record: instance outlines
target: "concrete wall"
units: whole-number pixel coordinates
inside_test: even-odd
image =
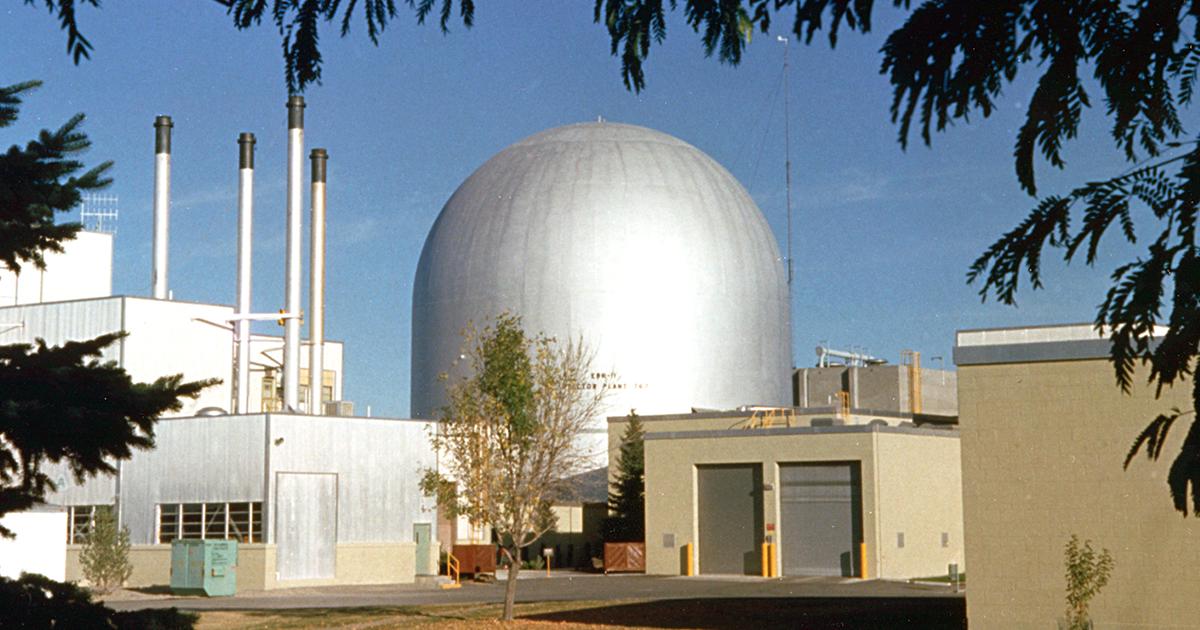
[[[112,287],[112,260],[113,234],[81,231],[74,240],[63,242],[63,253],[44,252],[45,271],[38,268],[25,262],[19,275],[0,265],[0,305],[6,306],[110,296]]]
[[[1088,360],[959,365],[966,548],[970,568],[969,621],[972,629],[1050,628],[1065,610],[1064,547],[1073,533],[1111,551],[1116,564],[1109,585],[1093,600],[1092,611],[1097,628],[1192,628],[1200,617],[1200,580],[1193,563],[1200,537],[1200,519],[1184,518],[1172,508],[1165,479],[1192,417],[1186,416],[1174,427],[1159,463],[1148,462],[1142,455],[1124,471],[1121,464],[1135,436],[1153,417],[1174,407],[1191,410],[1190,383],[1181,383],[1156,400],[1143,370],[1134,376],[1132,395],[1123,395],[1114,383],[1112,367],[1101,355]],[[1036,329],[1031,332],[1048,335],[1054,330]]]
[[[793,375],[794,399],[796,407],[839,407],[837,392],[849,392],[851,408],[855,409],[902,413],[912,413],[909,366],[888,364],[854,367],[798,368]],[[921,413],[948,416],[957,416],[956,374],[952,371],[939,369],[921,368]]]
[[[45,509],[23,512],[9,513],[0,518],[0,525],[14,533],[14,538],[0,537],[0,576],[16,579],[24,572],[41,574],[52,579],[62,581],[65,577],[67,512],[61,509]]]
[[[132,572],[124,586],[131,588],[168,585],[170,581],[170,566],[171,562],[169,545],[132,545],[129,556]],[[69,545],[67,549],[65,579],[87,585],[88,582],[84,576],[80,562],[81,545]]]
[[[851,389],[851,407],[860,408],[911,412],[907,366],[880,365],[879,366],[853,367],[846,369]]]
[[[778,464],[809,462],[861,462],[863,529],[867,550],[867,576],[902,579],[944,573],[946,557],[961,557],[962,538],[953,521],[961,515],[961,488],[957,485],[956,462],[959,448],[957,435],[950,431],[858,426],[850,427],[751,430],[648,435],[646,442],[646,537],[648,573],[677,575],[682,572],[681,550],[686,543],[697,543],[696,465],[707,464],[762,463],[764,481],[779,489]],[[952,537],[947,548],[930,549],[923,544],[900,552],[886,549],[885,533],[902,527],[909,538],[940,542],[940,532],[950,530]],[[775,540],[782,540],[784,523],[780,523],[778,492],[764,490],[764,524],[778,526]],[[910,470],[924,476],[944,468],[942,481],[929,484],[915,484]],[[697,572],[703,573],[698,546],[695,551]]]
[[[411,583],[415,581],[415,544],[410,543],[341,544],[336,547],[336,577],[328,580],[310,580],[278,581],[275,576],[276,550],[275,545],[245,544],[238,546],[237,587],[239,592],[308,586],[370,584]],[[125,587],[136,588],[156,586],[168,586],[170,582],[171,545],[136,545],[131,548],[130,559],[133,571]],[[73,545],[66,548],[65,580],[86,583],[79,561],[81,545]]]
[[[925,577],[947,574],[949,563],[958,563],[960,571],[965,572],[960,439],[933,438],[923,435],[881,433],[876,443],[876,457],[878,493],[878,523],[877,538],[873,546],[878,550],[885,577]],[[898,545],[901,532],[904,536],[904,547]]]

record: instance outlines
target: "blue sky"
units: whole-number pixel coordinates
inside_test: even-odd
[[[345,396],[378,415],[407,416],[412,278],[424,239],[445,200],[474,169],[507,145],[543,129],[602,117],[668,132],[700,148],[730,170],[747,188],[785,246],[783,102],[778,91],[783,47],[774,39],[791,25],[790,12],[775,19],[776,33],[756,34],[739,68],[704,58],[701,43],[677,11],[671,18],[667,42],[652,52],[642,94],[625,91],[604,29],[591,21],[591,1],[479,3],[473,29],[457,26],[446,36],[404,12],[385,32],[378,47],[371,46],[359,21],[345,40],[328,24],[323,37],[324,83],[307,90],[306,148],[325,147],[329,150],[327,336],[347,342]],[[846,33],[832,52],[823,38],[809,47],[792,43],[791,105],[795,269],[793,353],[796,365],[812,365],[816,344],[860,348],[896,362],[901,349],[919,349],[930,366],[949,365],[955,329],[1090,321],[1108,285],[1108,273],[1135,250],[1112,240],[1095,268],[1047,261],[1046,290],[1021,293],[1019,308],[983,303],[964,279],[967,267],[986,246],[1023,218],[1034,202],[1018,188],[1010,155],[1037,69],[1029,66],[1005,92],[998,112],[935,136],[932,149],[915,142],[902,151],[888,113],[891,91],[879,73],[879,46],[903,14],[880,6],[875,33],[865,36]],[[235,301],[236,137],[243,130],[257,134],[254,309],[269,312],[282,306],[286,117],[279,35],[271,25],[238,32],[217,2],[140,0],[80,8],[82,28],[95,47],[91,60],[75,67],[65,51],[65,37],[47,12],[11,0],[0,12],[0,85],[41,78],[45,87],[28,97],[18,124],[0,132],[0,144],[23,143],[42,127],[56,127],[78,111],[87,113],[86,130],[94,142],[88,164],[111,158],[121,213],[115,255],[114,288],[118,294],[148,295],[150,288],[154,115],[174,117],[170,285],[177,299],[231,304]],[[1109,140],[1102,112],[1091,112],[1066,155],[1070,167],[1061,172],[1040,164],[1039,184],[1045,194],[1125,168]],[[282,329],[265,323],[259,331],[277,333]]]

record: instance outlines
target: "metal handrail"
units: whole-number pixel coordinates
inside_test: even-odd
[[[460,585],[460,561],[451,553],[447,553],[447,577],[451,577],[456,585]]]

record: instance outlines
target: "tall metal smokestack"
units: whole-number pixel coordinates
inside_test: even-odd
[[[153,232],[152,294],[155,299],[165,299],[169,298],[168,285],[168,241],[170,190],[171,131],[173,124],[169,116],[158,116],[154,124],[156,136]]]
[[[311,152],[311,207],[310,300],[309,314],[310,358],[310,413],[318,414],[322,412],[323,367],[323,341],[324,297],[326,180],[326,171],[328,155],[325,149],[317,148]]]
[[[299,411],[300,344],[301,278],[301,239],[303,135],[303,116],[305,105],[303,97],[293,95],[287,101],[289,134],[288,139],[286,258],[286,281],[285,310],[292,316],[285,320],[284,351],[283,363],[284,371],[284,406],[286,411]]]
[[[237,312],[241,316],[249,315],[252,307],[251,300],[252,234],[254,160],[256,139],[253,133],[241,133],[238,139],[239,148],[238,247]],[[249,413],[249,387],[250,323],[249,319],[238,319],[236,323],[238,341],[236,371],[236,383],[237,393],[234,413]]]

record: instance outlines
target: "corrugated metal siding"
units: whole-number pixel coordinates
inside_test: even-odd
[[[102,334],[117,332],[122,328],[122,297],[108,298],[28,305],[0,308],[0,324],[24,323],[22,327],[10,328],[6,326],[0,327],[0,344],[31,343],[37,338],[43,338],[51,346],[60,345],[68,341],[79,341],[91,339]],[[120,361],[119,343],[106,349],[103,356],[104,360]]]
[[[72,473],[65,463],[51,464],[42,464],[40,469],[58,486],[58,490],[47,494],[46,502],[53,505],[111,505],[115,503],[117,494],[117,479],[115,475],[101,475],[85,479],[82,485],[76,482]]]
[[[265,416],[225,416],[164,420],[156,425],[156,449],[138,453],[123,465],[120,491],[125,523],[130,529],[133,544],[150,544],[154,542],[155,506],[160,503],[264,501],[264,455]]]
[[[433,522],[434,514],[421,495],[418,485],[421,470],[434,466],[434,457],[426,433],[427,421],[289,416],[271,414],[270,418],[269,449],[270,479],[280,472],[338,473],[338,543],[412,541],[413,522]],[[268,541],[275,541],[274,532],[268,532]]]

